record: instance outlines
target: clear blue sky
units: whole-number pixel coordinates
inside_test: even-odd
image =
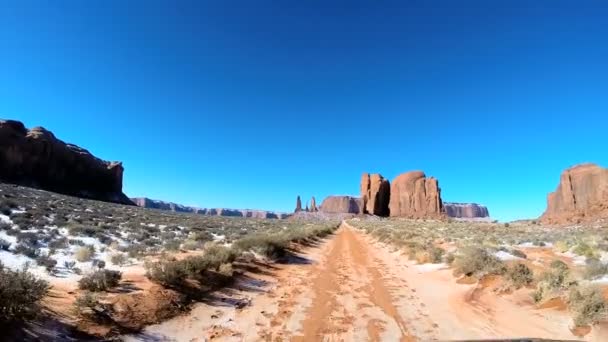
[[[125,162],[125,193],[208,207],[258,208],[291,211],[295,205],[295,196],[324,198],[328,194],[357,194],[362,171],[379,172],[390,179],[407,170],[420,169],[439,179],[444,201],[478,202],[487,205],[493,217],[503,220],[540,216],[546,205],[546,194],[556,188],[562,169],[587,160],[608,167],[608,3],[599,1],[534,1],[475,1],[348,1],[342,2],[320,1],[15,1],[0,4],[0,117],[23,120],[28,127],[43,125],[64,140],[81,145],[102,158]]]

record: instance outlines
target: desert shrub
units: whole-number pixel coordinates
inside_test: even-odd
[[[185,250],[196,250],[200,248],[201,248],[201,243],[197,241],[193,240],[186,240],[181,244],[181,248]]]
[[[24,243],[32,246],[36,246],[38,244],[39,238],[38,234],[33,232],[20,232],[17,234],[17,238],[18,242]]]
[[[64,261],[64,267],[68,270],[72,270],[76,264],[76,262],[74,261]]]
[[[226,277],[232,277],[234,273],[233,267],[231,263],[226,263],[219,266],[218,273]]]
[[[171,260],[162,260],[155,262],[146,262],[144,266],[146,270],[146,277],[152,281],[168,287],[178,287],[182,285],[187,275],[187,270],[183,261]]]
[[[24,255],[30,258],[35,259],[40,255],[39,249],[38,249],[30,245],[22,243],[19,243],[15,248],[15,253]]]
[[[510,252],[509,253],[514,256],[524,259],[527,259],[527,255],[522,251],[516,249],[512,249],[508,251]]]
[[[11,230],[12,228],[12,226],[10,224],[3,221],[0,221],[0,231]]]
[[[122,251],[126,252],[130,258],[138,258],[144,255],[145,255],[146,247],[140,244],[133,243],[135,244],[130,244],[129,246],[122,248]]]
[[[92,262],[92,266],[94,267],[98,267],[96,268],[101,269],[105,268],[106,264],[105,261],[97,259],[93,259]]]
[[[554,260],[550,265],[550,269],[542,273],[539,279],[536,290],[533,292],[532,296],[535,302],[539,302],[560,295],[562,291],[576,284],[576,283],[572,278],[568,267],[562,260]]]
[[[14,271],[7,269],[0,263],[0,321],[5,321],[21,317],[35,311],[38,301],[44,297],[49,289],[49,285],[46,281],[38,279],[28,272],[24,270],[18,271]]]
[[[180,247],[181,243],[181,241],[176,239],[171,239],[173,240],[166,240],[166,241],[163,246],[164,249],[170,251],[178,251]]]
[[[110,260],[113,264],[121,266],[125,264],[126,263],[128,259],[126,255],[122,253],[118,253],[111,255]]]
[[[48,272],[52,272],[57,264],[57,260],[53,259],[46,255],[39,255],[36,259],[37,264],[41,266],[44,266],[45,268]]]
[[[122,274],[118,271],[109,270],[105,269],[101,269],[88,274],[81,278],[78,283],[80,290],[86,290],[96,292],[102,291],[106,291],[111,288],[115,287],[119,284]]]
[[[50,243],[49,241],[48,247],[50,248],[59,249],[63,249],[69,247],[68,240],[66,237],[60,237],[60,238],[53,240]]]
[[[85,244],[82,240],[78,239],[68,239],[68,243],[69,245],[78,246],[85,246]]]
[[[595,279],[600,277],[608,273],[608,265],[603,263],[597,258],[588,258],[586,261],[586,265],[583,274],[584,278],[589,279]]]
[[[462,253],[456,256],[453,265],[455,275],[477,276],[478,277],[488,274],[501,274],[505,272],[506,268],[503,262],[495,256],[489,253],[485,248],[477,247],[467,247],[463,249]]]
[[[583,326],[596,323],[605,318],[608,311],[608,305],[603,297],[601,289],[593,286],[576,286],[571,288],[567,300],[569,309],[573,315],[573,320],[576,326]]]
[[[520,288],[524,286],[527,286],[531,284],[533,280],[533,273],[528,266],[522,263],[517,263],[507,268],[506,277],[516,289]]]
[[[11,243],[8,241],[0,238],[0,250],[8,251],[10,249]]]
[[[217,244],[213,243],[208,243],[204,249],[204,253],[203,257],[208,261],[209,268],[217,269],[223,264],[232,263],[237,258],[238,254],[234,249]]]
[[[99,299],[97,295],[87,291],[77,297],[74,303],[74,311],[78,316],[82,316],[90,318],[95,318],[98,312],[98,307],[100,306]]]
[[[90,261],[94,254],[94,252],[89,246],[85,246],[77,249],[74,254],[77,261],[81,262],[85,262]]]
[[[573,252],[574,253],[578,255],[587,257],[591,258],[596,256],[596,252],[595,251],[590,245],[586,243],[581,241],[574,247]]]
[[[444,258],[444,262],[449,265],[452,265],[455,260],[456,257],[454,253],[447,253]]]
[[[237,250],[242,251],[253,251],[272,259],[276,259],[285,256],[287,249],[289,245],[289,241],[285,237],[278,234],[273,235],[263,234],[252,234],[236,241],[234,245]]]

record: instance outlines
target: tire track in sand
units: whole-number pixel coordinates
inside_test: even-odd
[[[376,264],[367,251],[370,246],[354,231],[343,224],[331,242],[323,262],[316,265],[310,275],[313,301],[306,311],[299,333],[290,340],[297,342],[318,341],[323,340],[364,339],[373,341],[386,340],[413,341],[414,339],[409,333],[406,325],[395,305],[387,284]]]

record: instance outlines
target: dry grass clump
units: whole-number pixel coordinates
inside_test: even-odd
[[[568,306],[570,311],[573,315],[573,320],[576,326],[584,326],[596,323],[606,318],[606,314],[608,313],[608,305],[603,296],[601,289],[595,286],[575,286],[570,289],[567,300]]]
[[[122,276],[121,272],[112,270],[100,269],[82,277],[78,283],[80,290],[86,290],[95,292],[106,291],[118,285]]]
[[[517,263],[512,265],[507,268],[506,277],[514,288],[518,289],[522,287],[528,286],[532,283],[534,279],[534,275],[528,266],[522,263]]]
[[[471,276],[479,278],[484,275],[493,274],[504,274],[506,270],[505,264],[495,256],[490,253],[486,248],[470,246],[462,249],[453,262],[454,274],[457,276],[463,275],[467,276]]]
[[[542,273],[537,284],[537,289],[533,292],[532,296],[535,302],[539,303],[546,300],[561,296],[562,292],[572,286],[576,285],[576,281],[574,280],[568,267],[565,263],[559,260],[554,260],[550,265],[550,269]]]
[[[49,285],[46,281],[38,279],[26,270],[15,271],[5,268],[0,262],[0,322],[5,322],[15,319],[19,319],[37,311],[38,302],[46,295],[49,289]]]
[[[76,250],[74,255],[77,261],[82,262],[86,262],[91,260],[94,254],[94,249],[90,246],[84,246],[82,247],[81,247]]]

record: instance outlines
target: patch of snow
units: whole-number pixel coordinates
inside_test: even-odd
[[[557,255],[559,255],[572,259],[573,264],[578,266],[582,266],[586,265],[586,260],[588,259],[584,256],[581,256],[576,254],[571,251],[568,251],[564,253],[557,253]]]
[[[553,247],[553,243],[549,242],[543,242],[544,244],[544,246],[540,246],[536,245],[532,242],[525,242],[517,245],[517,247],[530,248],[549,248]]]
[[[608,284],[608,275],[605,275],[597,279],[591,280],[590,283],[597,284]]]
[[[0,239],[4,240],[12,244],[13,245],[17,243],[17,239],[15,236],[11,236],[9,235],[4,231],[0,231]]]
[[[26,213],[26,210],[19,208],[21,209],[12,209],[11,212],[13,214],[22,214]]]
[[[523,260],[522,258],[515,256],[507,252],[503,251],[497,251],[495,254],[496,257],[503,261],[518,260]]]
[[[211,234],[213,238],[214,241],[221,241],[225,240],[226,237],[227,236],[223,235],[216,234],[212,232]]]
[[[13,224],[13,221],[11,220],[9,216],[2,214],[0,214],[0,222],[6,223],[9,224]]]
[[[447,264],[443,263],[440,263],[436,264],[421,264],[415,265],[416,270],[420,273],[425,273],[435,271],[449,267]]]

